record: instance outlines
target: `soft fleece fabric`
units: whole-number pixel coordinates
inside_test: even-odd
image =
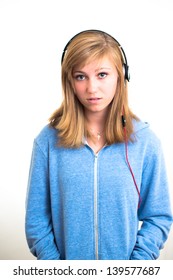
[[[51,259],[92,260],[96,259],[95,246],[94,222],[96,218],[94,212],[97,208],[98,236],[98,259],[104,260],[108,259],[121,260],[151,260],[159,258],[159,252],[167,238],[172,223],[172,219],[165,166],[160,141],[150,129],[148,123],[134,122],[136,141],[128,144],[128,156],[141,194],[142,202],[138,210],[138,195],[125,159],[125,147],[124,143],[106,146],[98,153],[97,164],[97,170],[94,169],[95,155],[91,148],[87,144],[78,149],[65,149],[57,146],[57,130],[48,126],[44,127],[34,142],[29,178],[26,209],[26,237],[31,251],[38,259],[47,260]],[[97,204],[95,209],[94,182],[97,178]],[[139,221],[142,221],[142,225],[139,229]],[[95,173],[98,177],[94,179]]]

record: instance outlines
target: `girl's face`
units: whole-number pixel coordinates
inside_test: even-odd
[[[88,112],[92,113],[101,112],[105,113],[107,110],[109,105],[113,99],[115,95],[117,86],[118,74],[116,68],[110,58],[105,57],[98,61],[94,61],[86,65],[82,68],[75,68],[73,72],[73,80],[74,90],[77,97],[81,103],[84,107],[86,113]]]

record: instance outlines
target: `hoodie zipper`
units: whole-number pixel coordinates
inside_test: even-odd
[[[98,245],[98,155],[100,151],[98,153],[94,153],[94,232],[95,250],[95,259],[98,260],[99,260]],[[87,142],[84,143],[93,151],[91,147],[89,146]]]
[[[95,256],[96,260],[100,259],[98,257],[98,170],[97,172],[98,168],[98,154],[95,154],[94,165],[94,228],[95,244]]]

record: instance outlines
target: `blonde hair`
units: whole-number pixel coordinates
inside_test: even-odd
[[[116,93],[109,107],[110,109],[108,113],[105,128],[105,133],[106,141],[108,145],[116,143],[124,142],[124,133],[122,123],[122,112],[126,119],[127,140],[132,140],[131,136],[133,132],[132,118],[139,120],[131,111],[128,105],[128,85],[124,78],[123,67],[123,58],[117,42],[109,35],[103,32],[84,31],[80,33],[71,40],[65,53],[62,63],[62,72],[61,72],[63,96],[63,101],[60,107],[52,115],[49,120],[51,126],[58,130],[58,144],[65,147],[80,147],[82,144],[83,136],[87,133],[85,130],[85,125],[84,110],[83,106],[79,101],[74,92],[73,85],[73,71],[75,67],[82,67],[92,61],[101,59],[106,56],[114,63],[118,73],[118,80]]]

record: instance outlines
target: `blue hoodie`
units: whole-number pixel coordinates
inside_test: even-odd
[[[139,210],[138,205],[139,197],[133,182],[125,157],[125,143],[120,143],[106,146],[96,155],[87,144],[78,149],[57,147],[57,130],[48,126],[44,127],[34,142],[29,178],[26,209],[26,236],[31,252],[40,260],[58,259],[65,260],[93,260],[97,259],[104,260],[150,260],[159,258],[159,252],[167,238],[172,222],[172,218],[165,166],[160,141],[150,129],[148,124],[141,122],[134,122],[136,142],[128,144],[128,156],[140,193],[142,201]]]

